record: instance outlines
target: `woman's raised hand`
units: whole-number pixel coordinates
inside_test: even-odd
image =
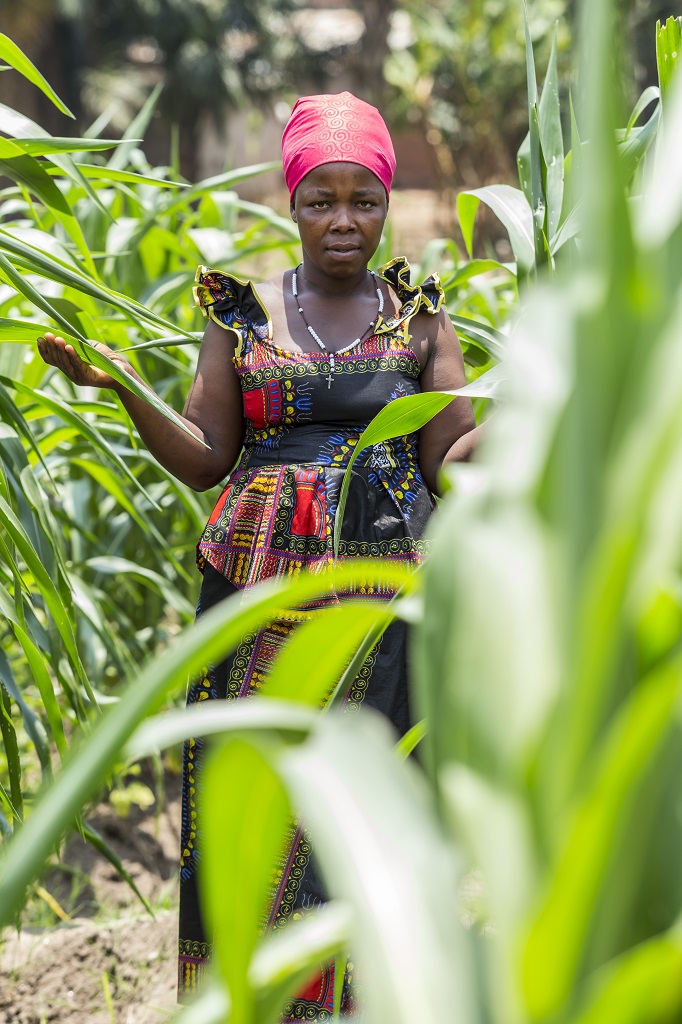
[[[44,336],[37,339],[38,349],[43,360],[48,364],[57,367],[73,382],[78,385],[105,388],[117,388],[117,382],[106,372],[82,360],[73,347],[62,338],[46,332]],[[96,342],[92,345],[105,355],[114,360],[126,371],[130,371],[130,365],[113,350],[101,343]]]

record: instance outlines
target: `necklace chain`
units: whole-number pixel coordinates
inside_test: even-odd
[[[376,325],[384,307],[384,299],[374,272],[370,271],[376,291],[378,300],[378,310],[377,315],[369,324],[365,332],[348,345],[335,351],[329,350],[307,319],[298,297],[297,274],[302,265],[300,263],[293,273],[291,281],[292,293],[300,315],[305,325],[307,330],[322,352],[329,355],[330,365],[330,372],[326,378],[329,389],[333,380],[333,375],[335,371],[335,355],[348,351],[361,342],[367,335],[369,330],[373,329]]]

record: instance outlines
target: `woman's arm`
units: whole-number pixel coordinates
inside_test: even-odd
[[[39,351],[46,363],[59,367],[75,384],[107,388],[116,391],[146,446],[155,458],[176,477],[196,490],[205,490],[220,482],[234,465],[242,445],[244,429],[241,389],[232,361],[236,335],[209,321],[201,346],[195,378],[184,408],[182,418],[189,430],[210,447],[205,448],[159,412],[104,372],[80,359],[73,347],[51,333],[38,340]],[[99,343],[98,349],[120,364],[126,372],[139,381],[140,377],[122,357]]]
[[[476,427],[471,400],[459,396],[420,430],[419,454],[420,468],[426,483],[433,493],[438,493],[438,477],[442,464],[449,462],[466,460],[472,455],[480,436],[481,427]],[[451,391],[466,385],[462,352],[454,327],[446,311],[442,309],[436,316],[421,313],[412,322],[413,339],[417,342],[416,349],[425,359],[420,379],[422,391]]]

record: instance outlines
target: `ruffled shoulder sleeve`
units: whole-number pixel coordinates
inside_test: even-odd
[[[413,285],[410,281],[410,267],[405,257],[397,257],[377,270],[377,275],[393,286],[400,303],[400,309],[386,318],[380,317],[375,330],[377,334],[389,332],[406,325],[413,316],[421,310],[434,314],[438,313],[444,301],[444,293],[437,274],[430,275],[421,285]]]
[[[252,332],[261,337],[271,337],[271,322],[269,314],[259,297],[252,283],[203,266],[198,266],[193,291],[195,301],[206,318],[212,320],[225,329],[234,331],[240,338],[237,356]]]

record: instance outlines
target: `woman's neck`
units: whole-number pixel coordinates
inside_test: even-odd
[[[338,297],[345,298],[374,293],[375,289],[373,279],[366,266],[357,272],[350,273],[346,276],[333,276],[322,271],[307,259],[304,252],[301,266],[298,273],[299,290],[306,289],[323,297],[334,298]]]

